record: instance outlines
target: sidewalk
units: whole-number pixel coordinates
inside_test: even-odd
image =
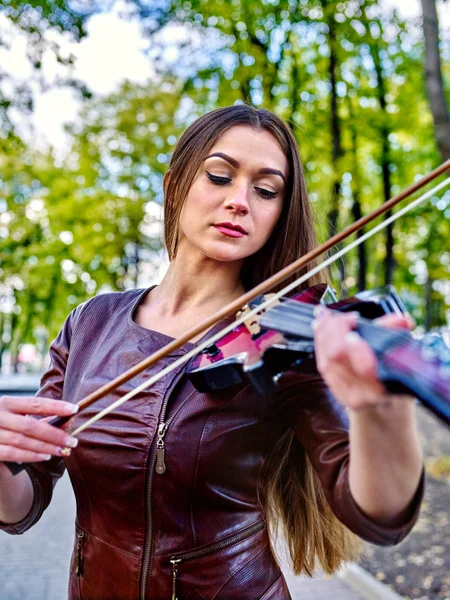
[[[72,544],[75,503],[67,474],[55,487],[55,493],[51,505],[37,525],[23,536],[9,536],[0,532],[0,600],[62,600],[66,598],[68,568]],[[363,593],[357,591],[348,584],[348,575],[336,576],[330,579],[319,577],[311,579],[304,577],[295,577],[289,570],[284,570],[288,585],[294,600],[392,600],[390,595],[374,595],[363,585]],[[382,590],[390,590],[385,586],[380,585]]]

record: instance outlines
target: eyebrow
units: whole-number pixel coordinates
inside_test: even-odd
[[[240,164],[237,160],[224,153],[220,152],[216,152],[204,158],[205,160],[212,157],[219,157],[225,160],[229,163],[235,168],[239,168]],[[283,179],[284,183],[287,183],[284,175],[279,169],[267,168],[262,168],[258,170],[258,174],[277,175]]]

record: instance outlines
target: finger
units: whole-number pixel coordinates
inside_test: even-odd
[[[365,380],[377,381],[377,360],[375,354],[367,343],[361,338],[357,332],[351,331],[345,336],[345,345],[347,349],[350,363],[355,374]]]
[[[330,312],[316,323],[315,330],[315,350],[317,365],[321,373],[333,367],[334,362],[343,365],[348,364],[348,352],[343,342],[347,333],[351,331],[356,322],[356,317],[350,315],[340,316],[335,316]]]
[[[379,380],[377,374],[377,362],[376,357],[366,342],[360,338],[356,332],[350,331],[340,340],[336,350],[332,350],[330,356],[324,356],[318,367],[319,371],[332,392],[340,402],[348,407],[357,409],[379,402],[381,397],[386,393],[384,386]]]
[[[79,405],[63,401],[34,396],[31,397],[21,396],[16,397],[4,396],[0,398],[0,408],[17,413],[25,414],[48,415],[68,416],[76,413],[79,409]]]
[[[65,456],[70,455],[70,449],[65,448],[44,442],[17,432],[3,429],[4,430],[0,430],[0,445],[14,447],[23,450],[29,450],[46,455],[51,454],[55,456]]]
[[[355,324],[359,317],[360,317],[359,313],[355,311],[351,311],[344,313],[334,310],[328,310],[325,306],[321,305],[317,305],[314,309],[313,313],[316,321],[320,321],[325,317],[330,317],[337,318],[345,322],[349,322]]]
[[[25,462],[40,462],[50,460],[51,456],[50,454],[44,454],[12,447],[0,445],[0,461],[16,462],[20,463]]]
[[[346,337],[346,341],[347,347],[351,349],[349,353],[351,365],[355,374],[359,377],[361,387],[365,388],[366,393],[368,400],[378,402],[379,397],[387,393],[385,386],[379,379],[377,369],[377,359],[375,354],[368,344],[355,332],[350,332]]]
[[[384,327],[390,328],[409,329],[413,329],[415,325],[414,319],[408,314],[399,315],[392,313],[390,313],[378,318],[374,320],[375,323]]]
[[[5,429],[20,433],[26,436],[61,447],[76,447],[78,440],[58,428],[27,415],[26,416],[18,415],[4,411],[0,413],[0,429]]]
[[[379,396],[375,394],[369,382],[364,380],[360,380],[349,366],[343,368],[339,365],[335,365],[335,367],[330,371],[325,379],[328,386],[333,394],[340,403],[350,409],[358,410],[366,406],[372,405]]]

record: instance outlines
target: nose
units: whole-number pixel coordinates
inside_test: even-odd
[[[234,189],[232,194],[226,199],[225,203],[225,207],[227,211],[236,213],[242,215],[248,214],[249,210],[248,191],[246,185],[242,185],[235,189]]]

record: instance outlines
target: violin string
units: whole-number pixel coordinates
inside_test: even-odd
[[[281,309],[277,305],[270,310],[270,312],[282,312],[284,305],[288,303],[289,305],[289,318],[291,322],[306,326],[311,325],[311,316],[313,316],[317,305],[309,305],[303,302],[289,299],[288,301],[281,304]],[[358,322],[371,332],[376,338],[381,337],[380,333],[384,328],[370,320],[362,317],[358,317]],[[408,331],[409,330],[394,329],[396,339],[403,342],[407,342],[413,339]],[[331,309],[332,312],[341,312],[337,310],[334,311]]]
[[[275,305],[269,312],[283,311],[283,307],[288,304],[289,308],[289,315],[291,319],[293,319],[299,323],[310,324],[311,322],[311,316],[313,316],[318,306],[327,307],[323,304],[313,305],[302,301],[295,300],[288,298],[281,302],[281,308],[279,308],[280,305]],[[358,317],[358,321],[368,327],[373,328],[374,334],[381,326],[375,324],[372,320],[362,317]],[[409,334],[399,329],[395,331],[406,339],[409,339]],[[332,310],[334,309],[327,308],[327,310],[342,314],[348,314],[348,311],[342,312],[338,309]]]
[[[420,341],[412,337],[409,330],[397,329],[390,330],[394,334],[396,343],[408,344],[409,351],[414,350],[422,354]],[[315,305],[308,305],[303,302],[290,299],[287,300],[295,312],[306,315],[303,317],[297,317],[303,322],[311,323],[311,314],[313,314],[315,309]],[[372,335],[379,336],[379,332],[383,327],[366,318],[358,317],[358,322],[364,325],[365,329],[370,331]],[[395,363],[406,372],[411,371],[410,354],[406,356],[397,353],[394,357]],[[421,370],[420,375],[420,379],[431,389],[436,388],[436,375],[428,373],[428,370]],[[438,403],[432,403],[432,407],[439,410],[436,404],[440,405],[440,412],[450,416],[450,402],[440,397]],[[290,313],[290,320],[297,318]],[[438,378],[442,377],[439,373]],[[445,409],[441,408],[444,404]],[[430,360],[432,364],[433,358]],[[428,406],[431,403],[427,402]],[[425,358],[422,359],[427,362]]]
[[[286,295],[311,277],[324,269],[351,250],[359,245],[376,233],[420,204],[450,184],[450,176],[442,182],[396,213],[358,238],[324,261],[283,288],[261,304],[240,317],[209,338],[205,340],[156,374],[148,379],[116,401],[104,408],[73,431],[71,435],[75,436],[139,393],[152,385],[178,367],[183,365],[203,350],[212,345],[236,327],[261,311],[270,308],[280,298]]]
[[[309,305],[303,302],[289,299],[282,306],[287,303],[290,304],[294,314],[290,313],[289,316],[290,322],[297,321],[301,323],[310,324],[312,315],[317,305]],[[412,337],[408,330],[396,329],[390,330],[395,337],[395,343],[407,343],[409,350],[415,349],[420,352],[420,342]],[[405,373],[411,370],[411,366],[409,356],[404,356],[398,353],[393,357],[397,366],[403,368]],[[358,316],[358,322],[364,325],[365,328],[371,330],[371,334],[379,335],[379,330],[383,328],[372,321]],[[428,374],[427,370],[421,370],[420,375],[420,380],[432,389],[436,386],[436,377]],[[438,403],[434,402],[432,406],[439,411],[439,407],[435,405],[440,404],[440,413],[445,413],[449,418],[450,414],[450,405],[448,400],[440,398]],[[296,312],[306,316],[295,317]],[[279,309],[277,304],[277,306],[270,310]],[[441,408],[444,404],[445,409]]]

